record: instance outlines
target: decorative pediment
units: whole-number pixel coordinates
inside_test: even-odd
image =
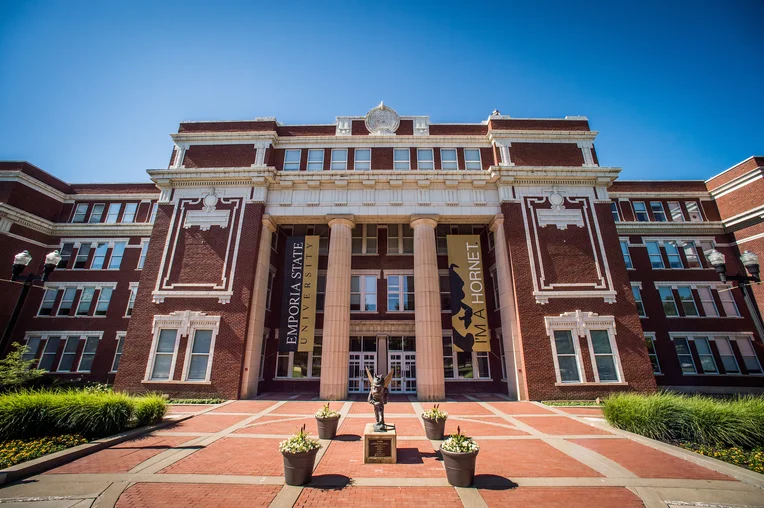
[[[400,118],[396,111],[380,102],[380,105],[370,110],[365,117],[365,124],[368,130],[371,135],[386,136],[391,136],[395,134],[400,124]]]
[[[203,194],[202,199],[203,206],[202,210],[191,210],[187,212],[183,227],[186,229],[197,226],[203,231],[207,231],[213,226],[217,226],[224,229],[228,227],[230,216],[230,210],[215,210],[219,199],[214,188],[210,192]]]

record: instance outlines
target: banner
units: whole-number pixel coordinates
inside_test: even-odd
[[[483,259],[479,235],[448,235],[447,240],[451,304],[451,310],[454,348],[459,352],[484,351],[490,351],[490,332],[488,328],[483,267]]]
[[[279,352],[297,351],[302,352],[312,352],[314,344],[316,305],[316,293],[318,280],[318,254],[319,236],[291,236],[287,238],[285,254],[281,320],[279,335]]]

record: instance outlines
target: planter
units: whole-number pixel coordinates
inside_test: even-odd
[[[316,456],[319,449],[317,448],[308,452],[304,452],[294,454],[282,452],[284,465],[285,481],[287,485],[298,486],[304,485],[311,480]]]
[[[474,480],[476,459],[478,452],[459,453],[449,452],[440,448],[446,470],[448,482],[453,486],[458,487],[468,487],[472,485]]]
[[[318,439],[333,439],[336,435],[339,420],[339,416],[331,418],[322,418],[316,417],[317,426],[318,430]]]
[[[434,440],[443,440],[446,422],[445,418],[440,418],[436,420],[422,417],[423,421],[426,435],[427,439]]]

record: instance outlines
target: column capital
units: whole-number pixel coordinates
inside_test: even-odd
[[[342,225],[346,226],[352,230],[355,226],[355,221],[353,215],[327,215],[329,228],[332,228],[336,225]]]
[[[268,231],[272,233],[276,231],[277,230],[277,226],[270,215],[266,214],[264,214],[262,219],[262,223],[263,227],[267,229]]]
[[[438,225],[439,215],[412,215],[410,219],[410,226],[415,229],[417,226],[424,225],[428,226],[434,229]]]
[[[498,214],[496,215],[495,215],[492,221],[489,225],[489,230],[491,231],[495,231],[502,226],[504,222],[504,218],[503,214]]]

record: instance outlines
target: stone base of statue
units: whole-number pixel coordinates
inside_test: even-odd
[[[383,431],[375,431],[375,423],[368,423],[365,427],[363,439],[364,451],[364,463],[376,463],[395,464],[397,461],[397,434],[394,425],[387,425],[387,430]]]

